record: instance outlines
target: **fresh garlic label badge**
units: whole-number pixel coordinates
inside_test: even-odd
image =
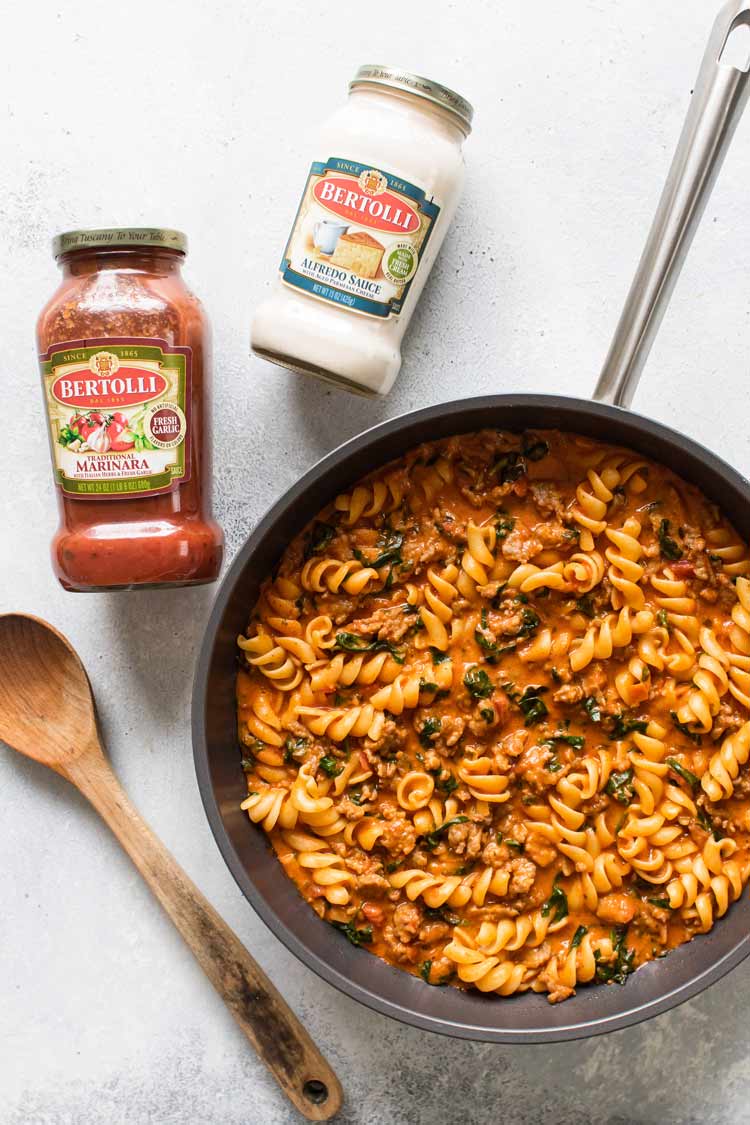
[[[437,201],[428,198],[422,189],[382,170],[340,158],[330,158],[324,163],[313,163],[280,268],[282,280],[316,298],[381,319],[400,314],[440,209]]]
[[[173,348],[159,340],[117,338],[92,346],[71,342],[52,345],[41,359],[56,484],[69,496],[107,496],[150,495],[169,490],[190,477],[189,431],[191,348]]]

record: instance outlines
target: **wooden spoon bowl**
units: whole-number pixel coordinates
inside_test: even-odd
[[[19,752],[48,767],[70,780],[87,798],[105,820],[181,934],[249,1041],[297,1109],[310,1120],[329,1120],[342,1105],[342,1090],[336,1075],[273,984],[134,809],[111,768],[100,741],[92,689],[80,658],[64,636],[40,618],[21,614],[0,615],[0,739]]]

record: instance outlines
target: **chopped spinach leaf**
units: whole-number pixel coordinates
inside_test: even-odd
[[[627,931],[623,929],[615,932],[613,936],[615,940],[614,946],[616,957],[614,964],[602,963],[600,959],[600,951],[596,950],[595,957],[597,961],[596,976],[596,981],[602,983],[612,983],[625,984],[627,978],[635,969],[634,961],[635,955],[635,950],[629,950],[625,944]]]
[[[423,836],[422,839],[425,845],[428,849],[433,850],[438,844],[443,833],[454,825],[467,822],[469,818],[463,814],[450,819]]]
[[[694,743],[699,746],[702,744],[702,739],[700,734],[691,730],[687,724],[679,721],[676,711],[671,711],[670,714],[673,724],[676,728]]]
[[[656,615],[656,621],[659,626],[668,630],[669,626],[668,615],[666,609],[660,609]]]
[[[586,594],[576,600],[575,605],[577,610],[588,618],[593,619],[596,615],[596,610],[594,606],[593,600],[590,594]]]
[[[475,699],[486,699],[491,695],[494,689],[492,682],[484,669],[475,667],[468,670],[464,676],[464,684],[471,696]]]
[[[293,761],[302,761],[309,745],[309,740],[304,737],[300,737],[294,738],[290,736],[286,738],[284,756],[284,760],[287,764]]]
[[[495,523],[495,529],[498,541],[506,538],[508,534],[512,531],[515,525],[515,518],[511,517],[502,517]]]
[[[461,925],[462,919],[456,914],[449,910],[447,906],[432,908],[425,905],[424,910],[425,917],[430,920],[441,921],[449,925]]]
[[[328,547],[337,530],[331,525],[320,521],[316,521],[309,534],[306,541],[304,551],[304,558],[308,560],[312,555],[321,553]]]
[[[659,526],[658,537],[662,557],[674,561],[679,560],[683,555],[683,551],[675,539],[670,536],[670,521],[666,519],[662,519]]]
[[[524,458],[518,451],[509,451],[499,457],[493,466],[491,471],[498,474],[501,484],[512,483],[519,479],[526,471],[526,463]]]
[[[601,713],[600,706],[595,696],[587,696],[583,701],[583,707],[591,721],[597,723],[601,722],[602,717]]]
[[[403,563],[402,550],[404,539],[404,535],[386,528],[378,543],[380,553],[375,560],[367,564],[376,570],[389,564]]]
[[[550,897],[543,906],[541,912],[543,917],[548,917],[553,910],[554,912],[552,919],[553,924],[566,918],[569,912],[567,896],[559,883],[555,879]]]
[[[670,903],[668,898],[664,897],[648,897],[647,900],[650,904],[663,909],[670,909]]]
[[[697,810],[697,820],[700,826],[706,831],[710,833],[717,842],[724,838],[724,833],[714,825],[712,818],[705,809],[699,806]]]
[[[585,745],[585,740],[583,736],[579,736],[562,733],[557,733],[550,736],[540,744],[552,748],[556,742],[561,742],[569,745],[576,750],[582,750]]]
[[[549,446],[547,442],[543,440],[539,440],[523,448],[523,454],[527,460],[534,462],[540,461],[549,454]]]
[[[450,660],[448,653],[441,651],[434,646],[430,646],[429,649],[433,664],[438,665]]]
[[[338,632],[336,636],[334,649],[352,653],[358,653],[384,651],[388,651],[396,662],[402,664],[404,660],[404,655],[395,646],[392,642],[385,640],[366,641],[358,635],[347,632]]]
[[[497,658],[507,652],[511,652],[518,646],[518,642],[532,636],[535,629],[539,628],[541,621],[538,614],[524,606],[521,612],[521,627],[515,635],[504,645],[500,645],[496,642],[488,639],[482,629],[487,629],[487,615],[482,616],[481,629],[475,629],[475,638],[481,650],[487,653],[487,664],[497,664]]]
[[[333,926],[342,932],[353,945],[358,946],[371,943],[373,939],[373,931],[371,926],[366,926],[358,930],[354,922],[350,921],[345,923],[341,922],[334,922]]]
[[[344,766],[339,760],[327,754],[319,760],[319,767],[328,777],[333,778],[339,775],[343,770]]]
[[[547,716],[548,710],[544,701],[540,696],[548,689],[543,686],[528,685],[521,694],[511,682],[500,685],[508,696],[519,708],[524,716],[525,726],[529,727],[540,721]]]
[[[583,938],[588,932],[588,927],[584,925],[579,925],[575,932],[571,941],[571,948],[577,948],[581,943]]]
[[[667,763],[674,772],[680,777],[693,789],[699,788],[700,783],[699,778],[691,771],[679,763],[674,757],[666,758]]]
[[[458,783],[453,774],[448,771],[448,777],[442,777],[442,768],[435,771],[431,771],[435,777],[435,787],[438,791],[443,792],[448,795],[457,789]]]
[[[440,732],[442,725],[441,718],[433,716],[426,719],[419,731],[419,738],[421,745],[425,748],[430,748],[433,738]]]
[[[420,967],[420,975],[425,982],[429,984],[431,983],[430,979],[430,975],[432,967],[432,960],[426,960]]]
[[[619,740],[625,738],[630,733],[634,731],[645,734],[648,724],[645,720],[636,720],[629,718],[626,712],[621,712],[613,718],[614,722],[609,736],[610,740]]]
[[[623,805],[627,805],[631,803],[635,796],[635,792],[632,784],[633,778],[633,769],[629,768],[625,771],[613,771],[610,776],[605,788],[605,792]]]
[[[491,707],[480,707],[480,716],[489,724],[495,721],[496,715],[494,709]]]

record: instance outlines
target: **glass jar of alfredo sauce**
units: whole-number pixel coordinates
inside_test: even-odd
[[[461,145],[470,132],[473,109],[461,95],[428,79],[395,68],[371,65],[361,67],[350,85],[350,99],[322,126],[313,150],[313,161],[272,294],[254,313],[250,342],[254,353],[294,371],[315,376],[363,395],[384,395],[390,390],[401,365],[400,343],[454,213],[465,176]]]

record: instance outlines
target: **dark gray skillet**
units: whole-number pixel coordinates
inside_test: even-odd
[[[659,321],[748,93],[747,73],[718,62],[730,34],[739,23],[750,23],[750,0],[733,0],[723,8],[713,29],[684,128],[654,223],[596,392],[599,402],[545,395],[497,395],[438,405],[386,422],[349,441],[319,462],[271,508],[237,555],[221,587],[205,635],[195,678],[192,722],[196,771],[205,809],[217,843],[240,888],[268,926],[301,961],[343,992],[380,1012],[421,1028],[463,1038],[500,1042],[548,1042],[598,1034],[630,1025],[669,1009],[719,979],[750,952],[750,900],[746,894],[708,934],[639,970],[624,987],[584,987],[568,1002],[551,1007],[543,996],[527,993],[504,1001],[451,988],[434,988],[348,943],[343,936],[316,916],[283,873],[262,832],[252,826],[238,805],[246,793],[236,735],[234,687],[236,635],[243,631],[262,580],[272,571],[289,541],[326,503],[361,477],[423,441],[489,427],[518,431],[528,428],[553,428],[572,431],[624,446],[668,465],[718,503],[745,539],[750,538],[750,485],[739,473],[703,447],[667,427],[626,411]]]

